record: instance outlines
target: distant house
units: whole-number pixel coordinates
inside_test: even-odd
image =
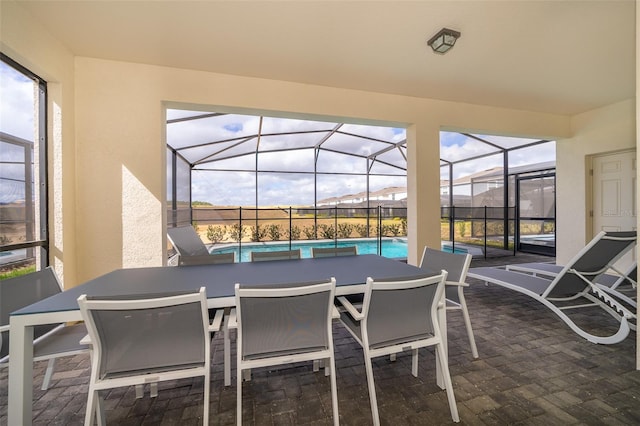
[[[385,206],[406,207],[407,191],[406,187],[390,187],[369,193],[369,206],[376,206],[380,205]],[[326,198],[318,201],[316,206],[321,207],[335,206],[366,207],[367,203],[367,192],[360,192],[355,194],[347,194],[342,196]]]

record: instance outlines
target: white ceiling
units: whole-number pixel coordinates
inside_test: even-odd
[[[19,0],[47,29],[76,55],[362,90],[562,114],[574,114],[635,97],[635,0],[564,0],[376,1],[149,1],[43,1]],[[443,26],[463,33],[454,49],[445,55],[433,54],[425,42]]]

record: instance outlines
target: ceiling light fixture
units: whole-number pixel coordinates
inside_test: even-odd
[[[443,28],[427,42],[431,47],[435,53],[443,54],[450,50],[455,44],[457,39],[461,36],[461,33],[457,31],[445,28]]]

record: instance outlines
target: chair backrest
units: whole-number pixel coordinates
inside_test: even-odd
[[[332,347],[332,311],[335,289],[335,278],[326,281],[295,284],[287,286],[248,286],[236,284],[235,291],[238,326],[237,348],[243,359],[253,359],[320,351]]]
[[[220,264],[235,263],[235,255],[234,251],[229,253],[220,253],[207,255],[189,256],[180,256],[179,262],[179,266],[201,265],[216,264]]]
[[[571,261],[567,263],[541,297],[561,297],[574,295],[585,290],[588,285],[580,275],[593,283],[596,277],[604,273],[618,260],[636,245],[637,236],[636,231],[606,232],[602,231],[595,236]]]
[[[344,247],[336,247],[326,248],[312,247],[312,258],[343,256],[358,255],[357,246],[346,246]]]
[[[204,365],[209,352],[208,315],[205,289],[203,286],[199,291],[188,293],[173,293],[108,297],[90,297],[83,295],[78,298],[78,303],[90,336],[94,350],[93,355],[98,366],[98,375],[100,379],[146,373],[159,373],[170,370]]]
[[[472,256],[469,254],[450,253],[425,247],[422,256],[420,267],[431,272],[436,272],[442,270],[447,270],[447,281],[464,283],[466,279],[467,273],[471,262]],[[446,298],[460,303],[458,292],[458,288],[445,286]]]
[[[21,276],[0,281],[0,327],[8,326],[11,312],[15,311],[61,292],[61,286],[55,273],[52,268],[48,267],[39,271]],[[8,332],[0,332],[0,360],[7,356],[9,351],[9,343]],[[36,326],[34,330],[34,340],[55,328],[59,324],[48,324],[50,325]]]
[[[167,235],[171,243],[181,258],[182,257],[193,256],[208,255],[209,253],[205,245],[192,226],[180,226],[182,227],[167,228]]]
[[[260,261],[285,260],[297,259],[301,259],[301,253],[300,249],[293,249],[295,250],[275,251],[251,251],[251,262]]]
[[[362,321],[363,333],[362,332],[363,343],[371,349],[410,342],[428,338],[434,335],[437,322],[437,305],[442,293],[447,275],[446,271],[441,271],[438,275],[434,275],[379,281],[368,277],[365,289],[362,313],[365,317]]]

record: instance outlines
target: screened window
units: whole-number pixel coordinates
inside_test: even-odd
[[[48,265],[46,182],[46,82],[5,55],[0,54],[0,269],[4,273],[18,269],[35,270]]]

